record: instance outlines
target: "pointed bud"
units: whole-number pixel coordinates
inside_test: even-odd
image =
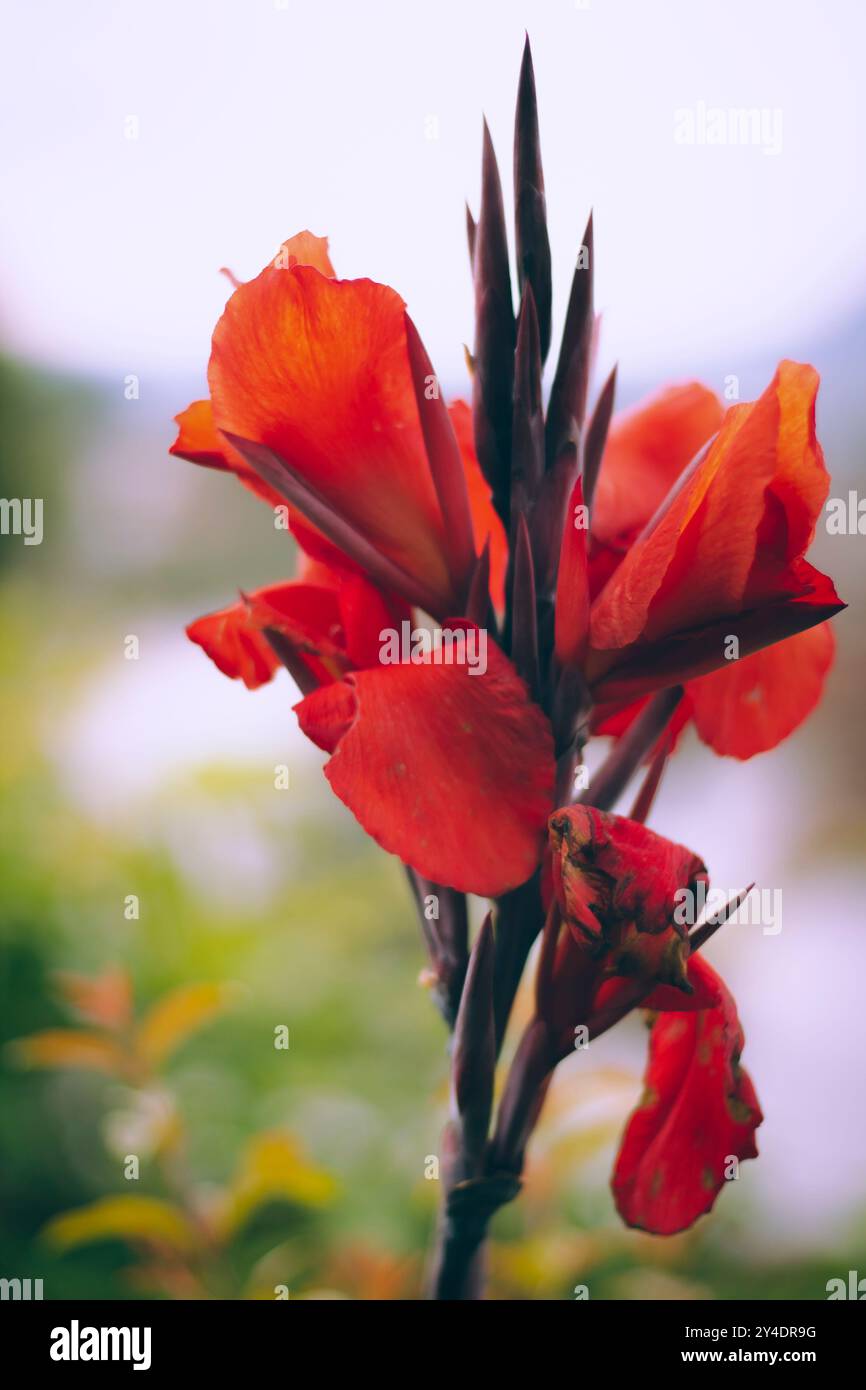
[[[587,506],[591,509],[596,485],[600,470],[614,405],[617,368],[614,366],[598,398],[587,429],[584,456],[584,497]]]
[[[544,415],[542,395],[542,365],[538,322],[532,286],[526,285],[519,316],[515,360],[514,395],[512,425],[511,490],[511,516],[513,522],[517,512],[529,513],[544,472]]]
[[[578,450],[575,444],[568,443],[564,446],[553,465],[544,475],[539,486],[537,498],[530,520],[532,547],[535,561],[537,590],[541,598],[551,598],[555,592],[568,502],[579,470]]]
[[[467,202],[465,207],[466,221],[466,229],[470,263],[470,267],[474,275],[475,246],[477,230],[477,225],[470,208]]]
[[[735,914],[755,886],[754,882],[733,898],[719,912],[714,914],[703,923],[696,927],[689,937],[690,950],[692,954],[702,948],[711,937]]]
[[[515,121],[514,162],[515,217],[518,282],[521,291],[531,287],[537,308],[542,362],[546,357],[550,347],[551,327],[551,259],[547,225],[544,183],[541,158],[534,73],[529,41],[527,36],[520,73]]]
[[[482,471],[491,489],[497,509],[507,525],[510,460],[510,442],[515,332],[506,230],[500,178],[489,130],[484,122],[481,209],[475,237],[474,273],[475,285],[475,329],[473,391],[473,417],[476,451]]]
[[[534,700],[538,699],[540,687],[539,672],[539,660],[534,569],[528,530],[524,516],[520,515],[518,522],[512,588],[511,627],[511,657],[516,669],[526,683]]]
[[[570,441],[577,442],[583,427],[591,362],[594,327],[593,298],[593,219],[591,214],[579,253],[570,295],[562,341],[547,414],[546,447],[548,467],[552,466],[563,446]]]
[[[476,563],[467,598],[465,617],[479,627],[495,629],[495,623],[489,589],[490,585],[490,538],[488,534],[481,555]]]

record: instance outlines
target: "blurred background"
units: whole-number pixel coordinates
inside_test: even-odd
[[[462,344],[472,336],[463,200],[477,211],[482,110],[490,122],[509,200],[511,119],[525,27],[533,41],[554,262],[555,334],[590,206],[595,208],[597,299],[604,315],[600,368],[620,362],[621,406],[670,381],[698,377],[722,394],[735,376],[742,400],[760,393],[782,355],[813,362],[822,374],[818,425],[837,497],[862,487],[866,351],[863,10],[854,0],[639,4],[639,0],[477,0],[473,5],[219,0],[49,4],[9,4],[0,89],[4,169],[0,237],[0,495],[45,499],[43,544],[0,536],[0,931],[0,1277],[43,1278],[45,1298],[165,1296],[416,1298],[439,1185],[425,1177],[445,1117],[447,1061],[442,1026],[416,980],[425,960],[400,866],[377,850],[326,788],[317,752],[297,734],[288,675],[254,694],[223,678],[183,635],[186,622],[292,570],[291,547],[262,507],[232,480],[168,458],[173,415],[204,392],[210,333],[229,291],[220,266],[248,278],[297,229],[329,235],[337,273],[381,279],[403,293],[450,396],[467,393]],[[719,760],[689,736],[668,773],[651,824],[702,853],[718,886],[782,889],[783,931],[733,926],[710,949],[739,1002],[749,1068],[765,1111],[759,1158],[692,1233],[666,1242],[621,1229],[606,1184],[616,1142],[640,1088],[646,1035],[634,1021],[561,1070],[532,1153],[525,1197],[497,1217],[491,1291],[501,1298],[568,1298],[584,1283],[593,1298],[824,1298],[827,1278],[866,1273],[866,935],[864,931],[864,538],[818,531],[813,556],[851,606],[836,623],[839,652],[821,709],[784,746],[745,765]],[[701,140],[709,109],[766,113],[748,143]],[[275,766],[289,767],[289,789],[274,790]]]

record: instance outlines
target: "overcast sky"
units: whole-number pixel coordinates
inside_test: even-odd
[[[0,333],[6,345],[52,364],[122,375],[204,372],[211,329],[227,293],[222,264],[245,277],[257,272],[282,238],[304,227],[329,235],[338,273],[386,280],[406,297],[443,379],[458,381],[472,324],[462,200],[477,207],[482,109],[489,118],[510,196],[511,121],[523,31],[528,26],[536,58],[559,320],[589,207],[595,206],[598,301],[605,314],[604,355],[643,375],[687,374],[710,353],[736,366],[742,355],[796,353],[799,337],[832,324],[865,299],[864,54],[866,7],[857,0],[589,0],[442,0],[425,4],[396,0],[143,0],[7,2],[0,96],[4,151],[0,245]],[[741,107],[763,112],[754,144],[710,144],[712,131]]]

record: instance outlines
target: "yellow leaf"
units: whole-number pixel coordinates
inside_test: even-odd
[[[307,1206],[319,1206],[329,1203],[336,1189],[336,1184],[332,1176],[309,1161],[294,1138],[282,1132],[272,1131],[255,1137],[248,1146],[238,1172],[230,1188],[221,1224],[224,1235],[228,1237],[243,1226],[253,1211],[271,1201],[279,1200]]]
[[[153,1005],[140,1024],[137,1044],[140,1055],[151,1065],[158,1065],[197,1031],[226,1008],[232,992],[230,986],[217,983],[204,983],[182,987],[170,993]]]
[[[84,1019],[109,1030],[119,1030],[128,1024],[131,1014],[132,997],[131,982],[126,971],[118,967],[110,967],[98,976],[91,977],[72,972],[60,972],[57,977],[60,990],[67,1003]]]
[[[55,1246],[64,1250],[104,1240],[117,1239],[157,1246],[168,1246],[177,1251],[186,1252],[196,1244],[196,1231],[182,1211],[168,1202],[150,1196],[126,1195],[102,1198],[89,1205],[60,1215],[52,1219],[44,1229],[43,1236]]]
[[[128,1068],[128,1058],[121,1048],[113,1041],[98,1034],[77,1030],[54,1029],[41,1032],[15,1041],[10,1046],[19,1063],[31,1067],[60,1068],[81,1068],[101,1071],[115,1075],[122,1075]]]

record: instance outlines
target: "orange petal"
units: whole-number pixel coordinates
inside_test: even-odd
[[[216,429],[210,400],[200,400],[194,402],[174,418],[179,427],[178,437],[168,451],[173,455],[203,466],[234,473],[254,494],[271,506],[284,505],[282,498],[261,479],[238,452],[234,450]]]
[[[249,466],[240,454],[216,431],[210,399],[194,402],[174,418],[179,427],[178,437],[168,452],[173,455],[201,465],[234,472],[246,486],[270,505],[283,505],[283,501]],[[328,254],[328,240],[304,230],[283,243],[278,254],[286,265],[310,265],[332,279],[335,273]],[[224,271],[236,289],[242,283],[229,271]]]
[[[210,400],[197,400],[174,418],[179,428],[178,437],[168,451],[173,455],[204,466],[231,471],[232,466],[228,460],[226,443],[217,432],[214,424]]]
[[[834,656],[835,640],[830,624],[825,622],[747,657],[728,663],[725,668],[688,684],[687,690],[699,736],[717,752],[745,759],[772,748],[794,731],[817,705]]]
[[[272,264],[277,268],[290,268],[295,265],[306,265],[312,267],[328,278],[335,278],[336,273],[331,262],[328,252],[328,237],[317,237],[308,230],[304,230],[283,242]]]
[[[641,638],[654,640],[792,593],[791,567],[809,543],[829,482],[814,430],[814,408],[819,376],[811,367],[783,361],[769,387],[755,403],[731,408],[715,442],[683,478],[652,524],[641,534],[592,606],[592,647],[604,650],[623,648]]]
[[[714,393],[697,382],[670,387],[613,419],[593,500],[592,537],[605,544],[626,545],[650,521],[677,479],[710,437],[720,429],[725,411]]]
[[[447,569],[442,522],[426,456],[408,358],[403,300],[392,290],[367,280],[331,281],[311,267],[298,265],[287,269],[268,268],[233,294],[214,332],[209,378],[217,428],[274,451],[331,507],[392,562],[445,604],[452,599],[452,583]]]

